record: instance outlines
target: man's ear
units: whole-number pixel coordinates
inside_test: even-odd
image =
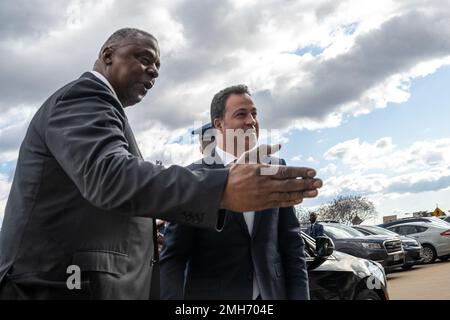
[[[105,47],[102,52],[101,58],[105,65],[109,65],[112,64],[112,59],[114,52],[114,50],[110,47]]]
[[[215,118],[213,123],[213,127],[221,132],[223,132],[222,122],[221,119],[217,118]]]

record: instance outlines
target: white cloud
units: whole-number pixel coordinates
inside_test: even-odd
[[[100,45],[112,31],[120,27],[132,25],[149,30],[160,39],[162,55],[161,77],[147,99],[142,104],[129,112],[141,131],[160,123],[168,130],[184,128],[194,121],[205,117],[213,93],[226,86],[239,82],[248,83],[261,107],[261,118],[264,126],[282,129],[292,127],[314,129],[339,126],[345,113],[358,114],[370,112],[373,108],[385,106],[387,102],[399,102],[409,98],[408,87],[403,85],[417,76],[433,72],[441,65],[448,63],[444,58],[450,54],[447,12],[441,9],[442,2],[436,1],[426,2],[416,1],[414,6],[405,6],[394,1],[354,1],[334,2],[325,1],[299,1],[285,2],[281,7],[277,1],[256,2],[224,1],[218,2],[154,1],[150,4],[146,1],[74,1],[67,4],[64,11],[45,4],[50,1],[41,1],[40,12],[35,12],[25,5],[20,16],[27,15],[40,23],[34,23],[40,31],[32,38],[22,37],[26,29],[11,30],[12,36],[0,43],[0,56],[8,57],[9,64],[1,66],[0,107],[6,109],[23,102],[39,104],[54,90],[92,66]],[[299,49],[312,45],[326,49],[319,56],[291,54]],[[18,3],[6,0],[4,15],[19,16]],[[28,24],[26,31],[33,31],[33,24]],[[36,56],[40,56],[40,64],[33,63]],[[47,21],[39,17],[53,17]],[[27,72],[15,72],[18,68]],[[65,14],[54,15],[59,11]]]
[[[354,139],[342,142],[332,147],[324,154],[324,158],[328,160],[340,160],[345,164],[355,167],[364,169],[367,168],[367,164],[373,160],[374,165],[380,165],[378,159],[384,155],[390,155],[395,146],[392,143],[392,139],[389,137],[385,137],[378,140],[373,144],[371,144],[364,142],[360,142],[359,138]]]
[[[144,159],[154,162],[158,160],[162,162],[164,166],[169,166],[173,164],[182,165],[188,165],[202,157],[199,148],[199,143],[197,137],[190,136],[190,133],[182,129],[169,132],[160,126],[156,126],[139,133],[136,138],[140,149]]]
[[[450,147],[450,139],[440,139],[432,141],[417,141],[410,146],[402,149],[396,148],[389,136],[376,141],[372,144],[365,142],[361,142],[357,139],[345,141],[330,148],[324,155],[326,160],[334,161],[319,171],[321,174],[330,175],[324,182],[324,186],[321,193],[324,197],[333,197],[344,194],[362,194],[374,197],[387,197],[394,198],[409,194],[417,194],[431,191],[435,192],[448,188],[450,184],[450,155],[448,151]],[[340,172],[336,172],[337,166]]]
[[[322,168],[319,169],[318,174],[320,176],[331,175],[335,175],[337,171],[338,167],[333,163],[331,163],[326,166]]]
[[[387,170],[399,173],[411,171],[419,174],[418,170],[425,171],[431,168],[446,169],[450,161],[450,155],[447,151],[450,147],[450,139],[442,139],[431,141],[418,141],[414,143],[409,147],[404,149],[396,150],[391,138],[387,137],[378,140],[372,144],[365,142],[361,142],[357,139],[345,141],[332,147],[324,154],[324,158],[328,160],[340,160],[345,165],[351,167],[351,169],[363,172],[374,169],[380,169]]]

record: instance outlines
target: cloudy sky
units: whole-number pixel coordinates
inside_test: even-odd
[[[313,207],[329,201],[338,195],[357,194],[366,196],[376,204],[379,223],[383,215],[434,209],[437,203],[446,213],[450,208],[450,31],[450,0],[428,0],[390,1],[334,0],[264,1],[248,0],[212,1],[70,0],[1,0],[0,8],[0,220],[12,181],[19,146],[31,117],[44,100],[57,89],[91,68],[101,45],[114,30],[127,26],[141,28],[153,33],[159,40],[161,48],[161,71],[155,86],[142,103],[130,108],[127,112],[144,155],[150,161],[161,160],[165,165],[176,164],[186,165],[200,157],[197,142],[188,135],[191,129],[209,119],[209,103],[214,93],[229,85],[243,83],[249,85],[257,105],[262,128],[270,129],[271,142],[283,142],[281,156],[293,165],[315,167],[325,183],[319,198],[304,202],[305,207]]]

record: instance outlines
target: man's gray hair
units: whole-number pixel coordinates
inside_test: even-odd
[[[149,33],[145,31],[139,29],[133,28],[123,28],[114,32],[106,41],[101,48],[100,52],[99,53],[99,58],[106,47],[113,47],[118,45],[125,39],[135,39],[139,37],[140,36],[144,36],[149,37],[157,41],[156,37]]]

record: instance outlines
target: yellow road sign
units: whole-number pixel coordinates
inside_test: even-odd
[[[440,217],[443,213],[443,211],[439,208],[438,207],[434,210],[433,215],[436,217]]]

